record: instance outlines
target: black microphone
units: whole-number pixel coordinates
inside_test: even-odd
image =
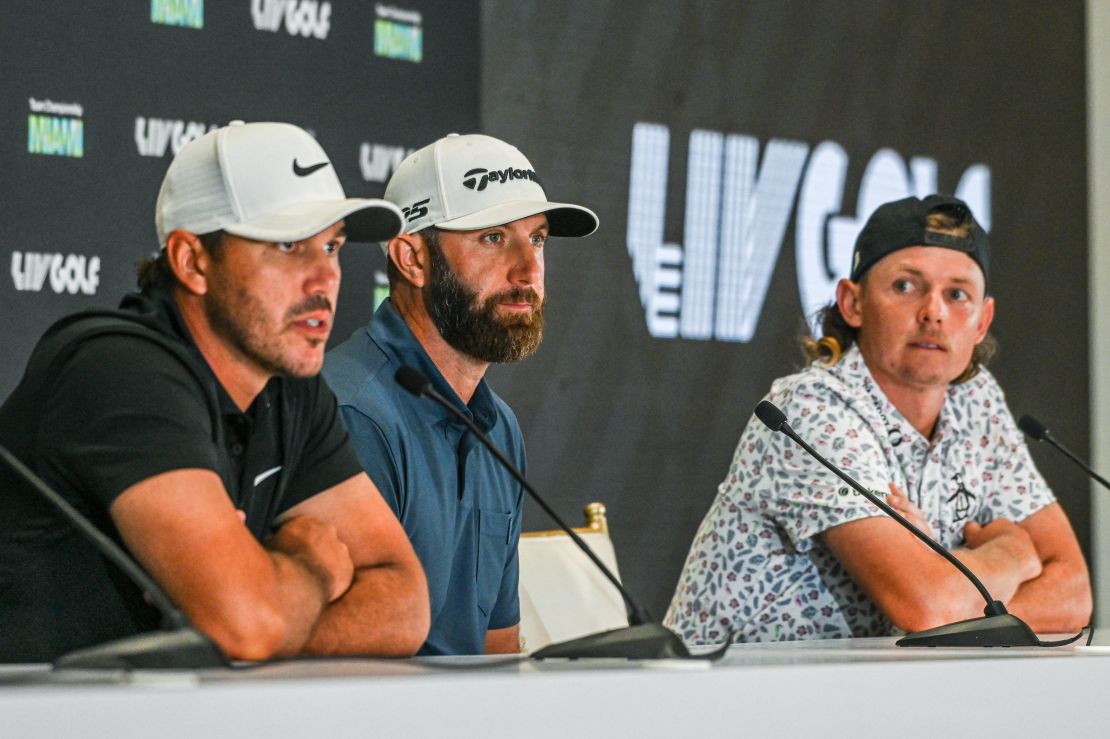
[[[641,659],[655,659],[669,657],[691,658],[690,653],[678,636],[660,624],[652,622],[646,611],[638,605],[621,583],[571,527],[566,524],[536,491],[512,462],[477,426],[470,418],[439,392],[419,370],[409,366],[401,366],[395,374],[396,381],[411,394],[429,398],[446,409],[465,424],[469,430],[493,455],[544,511],[572,540],[619,592],[627,608],[630,626],[549,645],[531,655],[533,659],[595,657]],[[730,640],[726,640],[725,645],[708,657],[712,659],[722,655],[727,648]]]
[[[228,666],[228,661],[219,648],[206,636],[193,627],[187,617],[178,609],[149,575],[114,542],[87,519],[6,448],[0,445],[0,459],[64,517],[104,556],[123,571],[130,580],[146,593],[163,618],[163,630],[143,633],[95,646],[76,650],[60,656],[53,663],[54,668],[97,669],[190,669]]]
[[[1046,426],[1036,419],[1028,415],[1024,415],[1018,420],[1018,428],[1035,441],[1045,441],[1055,448],[1080,467],[1093,479],[1109,490],[1110,482],[1096,473],[1093,469],[1055,439]]]
[[[755,409],[755,415],[773,431],[784,433],[814,458],[949,562],[968,578],[986,601],[985,616],[962,621],[908,634],[895,642],[899,646],[984,646],[1059,646],[1069,643],[1079,636],[1059,642],[1042,642],[1020,618],[1008,613],[1003,603],[993,598],[979,579],[959,559],[897,512],[877,495],[863,486],[826,459],[801,438],[788,424],[782,411],[770,401],[762,400]]]

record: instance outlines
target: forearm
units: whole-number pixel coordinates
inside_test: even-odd
[[[1060,559],[1045,562],[1041,575],[1022,584],[1007,605],[1010,612],[1022,619],[1035,631],[1041,633],[1077,631],[1089,623],[1092,609],[1092,597],[1089,577],[1084,563]]]
[[[282,624],[282,637],[274,656],[291,656],[300,652],[309,638],[316,623],[324,609],[327,601],[326,586],[318,573],[313,572],[312,567],[296,558],[280,552],[270,552],[275,574],[274,606],[280,616]]]
[[[403,565],[394,563],[360,568],[356,570],[352,586],[343,596],[324,607],[309,638],[302,648],[302,653],[310,655],[354,655],[411,656],[425,642],[430,626],[430,612],[426,582],[422,571],[414,559],[413,564]]]
[[[1023,583],[1036,576],[1036,572],[1029,569],[1026,562],[1015,557],[1013,551],[1003,536],[989,541],[974,549],[956,549],[951,552],[975,574],[995,599],[1007,602],[1013,597]],[[981,596],[976,591],[976,598],[982,600]]]

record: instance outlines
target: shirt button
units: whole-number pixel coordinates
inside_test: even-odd
[[[230,447],[231,454],[237,457],[242,455],[244,451],[244,447],[241,443],[237,442]]]

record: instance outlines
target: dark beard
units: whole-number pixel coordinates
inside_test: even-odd
[[[441,336],[454,349],[485,362],[498,363],[518,361],[534,353],[542,341],[543,329],[543,310],[546,300],[541,300],[533,289],[515,288],[490,296],[478,306],[478,294],[460,281],[451,268],[438,244],[428,241],[430,260],[430,283],[424,294],[425,306]],[[498,303],[507,302],[528,302],[534,310],[527,315],[499,317],[496,312]]]

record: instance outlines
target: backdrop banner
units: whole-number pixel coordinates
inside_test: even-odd
[[[161,181],[171,158],[188,142],[231,120],[291,122],[312,132],[330,156],[349,197],[381,197],[389,176],[407,153],[451,131],[477,131],[480,82],[478,0],[434,0],[400,5],[349,0],[160,0],[117,2],[46,3],[18,0],[4,4],[0,49],[0,148],[5,166],[0,181],[0,205],[8,231],[0,250],[5,277],[0,282],[0,330],[7,358],[0,365],[0,399],[14,389],[36,339],[55,318],[87,307],[114,306],[125,292],[135,289],[135,263],[158,249],[153,208]],[[356,245],[343,252],[344,278],[332,342],[343,340],[368,319],[375,294],[385,294],[385,258],[377,245]]]
[[[548,329],[537,356],[492,372],[494,385],[518,412],[528,444],[530,476],[568,514],[594,498],[607,504],[622,574],[661,618],[693,536],[725,476],[742,429],[773,379],[803,366],[798,343],[806,314],[830,299],[838,277],[846,276],[854,236],[872,210],[883,201],[936,191],[964,196],[991,235],[995,330],[1002,349],[992,366],[1016,416],[1033,413],[1084,456],[1088,449],[1088,363],[1084,3],[761,1],[555,3],[489,0],[483,4],[483,130],[520,145],[543,175],[550,197],[594,207],[603,225],[589,239],[557,241],[547,248]],[[1035,448],[1036,461],[1071,516],[1084,548],[1088,541],[1088,482],[1048,450]],[[527,511],[526,528],[547,528],[541,511]]]
[[[85,307],[114,305],[134,284],[134,263],[156,249],[153,206],[165,166],[186,142],[233,119],[291,121],[313,132],[330,155],[349,195],[378,196],[403,155],[450,131],[491,133],[516,145],[531,159],[551,199],[587,204],[601,216],[601,230],[585,240],[554,240],[547,249],[548,331],[538,354],[518,364],[491,368],[491,384],[514,408],[525,432],[531,478],[567,518],[592,499],[607,504],[622,575],[658,618],[664,614],[692,537],[725,475],[742,428],[773,379],[802,367],[798,341],[809,313],[830,299],[862,222],[884,200],[939,191],[965,197],[991,235],[998,355],[992,366],[1016,415],[1033,413],[1081,456],[1088,453],[1088,362],[1084,14],[1082,1],[875,3],[870,0],[645,1],[421,0],[398,5],[357,0],[164,0],[54,4],[15,0],[5,3],[0,48],[0,205],[8,231],[0,250],[0,329],[7,355],[0,367],[0,399],[14,388],[36,338],[57,317]],[[345,340],[386,293],[382,251],[358,247],[343,251],[344,280],[332,344]],[[1088,549],[1087,482],[1060,459],[1033,451]],[[541,511],[528,506],[525,529],[551,528]]]

